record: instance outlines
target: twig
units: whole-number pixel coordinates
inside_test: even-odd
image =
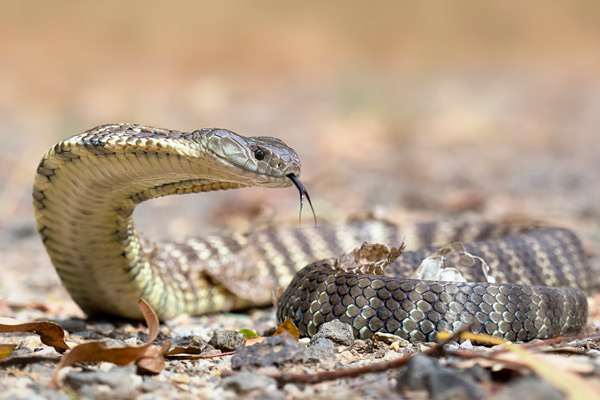
[[[577,340],[596,338],[600,338],[600,332],[596,331],[591,333],[581,333],[576,335],[568,336],[560,336],[555,338],[545,339],[535,342],[519,344],[520,347],[529,349],[532,348],[542,347],[547,345],[551,345]]]
[[[214,358],[224,356],[232,355],[236,353],[235,351],[231,351],[229,352],[224,352],[216,354],[201,355],[195,354],[183,355],[179,354],[175,355],[165,355],[164,357],[168,359],[177,360],[184,360],[201,359]]]
[[[445,350],[446,355],[467,359],[480,358],[488,360],[501,362],[506,365],[515,368],[530,368],[530,365],[513,360],[498,358],[499,355],[510,351],[507,347],[497,348],[490,352],[485,352],[474,350]],[[585,333],[569,336],[560,336],[555,338],[545,339],[536,342],[520,343],[513,343],[512,345],[522,349],[528,350],[570,341],[593,338],[600,338],[600,332],[596,332],[592,333]]]

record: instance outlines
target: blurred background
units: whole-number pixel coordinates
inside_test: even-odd
[[[32,0],[25,2],[4,2],[0,7],[0,265],[6,279],[0,279],[0,296],[13,302],[67,298],[36,235],[30,197],[34,171],[42,155],[54,142],[104,123],[131,122],[185,131],[206,127],[223,127],[247,136],[264,135],[279,137],[297,150],[303,163],[302,180],[311,194],[319,220],[337,220],[370,213],[397,221],[418,218],[460,218],[471,214],[493,219],[520,217],[540,219],[575,228],[591,249],[600,244],[600,23],[600,3],[581,1],[559,3],[475,2],[408,2],[306,1],[301,4],[275,1],[115,1],[89,2]],[[167,198],[142,205],[136,212],[137,227],[153,239],[177,239],[224,227],[244,228],[268,219],[297,224],[298,196],[293,188],[278,191],[259,189]]]

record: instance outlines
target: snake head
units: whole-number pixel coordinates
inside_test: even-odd
[[[241,183],[248,183],[268,187],[285,187],[293,184],[288,175],[299,176],[301,172],[301,165],[296,152],[282,141],[271,137],[245,137],[224,129],[207,129],[193,132],[195,141],[201,144],[208,154],[220,163],[220,168],[229,167],[230,172],[237,173],[240,177]]]
[[[221,165],[226,164],[241,176],[241,183],[246,184],[251,180],[253,184],[268,187],[285,187],[294,184],[300,192],[300,217],[305,196],[312,210],[316,226],[316,216],[308,193],[298,178],[301,172],[301,165],[296,152],[278,138],[260,136],[256,137],[244,137],[228,130],[222,129],[210,129],[200,131],[192,132],[200,136],[193,138],[198,142],[202,144],[209,154],[219,161]]]

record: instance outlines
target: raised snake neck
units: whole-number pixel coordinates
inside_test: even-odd
[[[300,163],[295,152],[281,141],[266,137],[246,138],[225,130],[208,129],[186,133],[131,124],[103,125],[57,143],[46,153],[37,170],[33,192],[37,226],[47,251],[63,283],[75,301],[87,314],[108,314],[140,319],[136,301],[141,297],[146,299],[163,320],[185,313],[200,314],[270,304],[272,290],[290,283],[295,273],[311,262],[336,256],[366,241],[397,245],[404,240],[410,247],[437,246],[456,240],[468,242],[488,237],[501,239],[493,247],[488,240],[474,247],[496,270],[501,281],[534,285],[570,286],[586,290],[588,268],[579,241],[566,231],[552,230],[540,240],[521,235],[512,241],[501,238],[522,231],[521,227],[481,223],[443,223],[417,224],[400,227],[380,221],[368,221],[315,228],[276,228],[229,235],[212,235],[179,243],[146,243],[139,238],[133,226],[132,214],[135,206],[143,201],[160,196],[256,186],[285,187],[292,183],[286,175],[300,176]],[[315,308],[314,295],[323,300],[323,295],[346,284],[329,282],[323,287],[289,289],[284,299],[292,301],[280,308],[279,315],[293,317],[306,334],[311,334],[323,322],[341,315],[305,310]],[[585,321],[585,296],[568,292],[577,314],[565,320],[554,319],[556,324],[580,327]],[[358,336],[368,337],[374,332],[360,313],[350,319]],[[408,252],[390,271],[405,272],[415,265]],[[403,334],[415,340],[429,338],[428,333],[420,335]],[[537,327],[534,332],[547,331],[556,334],[555,330]],[[406,324],[422,332],[418,322]],[[331,275],[318,265],[323,276]],[[486,286],[474,283],[475,290]],[[508,269],[502,269],[501,263],[508,263]],[[460,311],[456,318],[467,318]],[[369,277],[371,283],[379,278]],[[448,309],[444,315],[453,316]]]

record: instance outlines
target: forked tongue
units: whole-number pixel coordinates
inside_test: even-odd
[[[305,196],[308,201],[314,218],[315,228],[317,225],[317,220],[315,212],[309,195],[305,188],[297,177],[293,174],[288,174],[287,176],[293,183],[298,189],[300,194],[300,207],[299,220],[301,223],[301,218],[304,200]]]

